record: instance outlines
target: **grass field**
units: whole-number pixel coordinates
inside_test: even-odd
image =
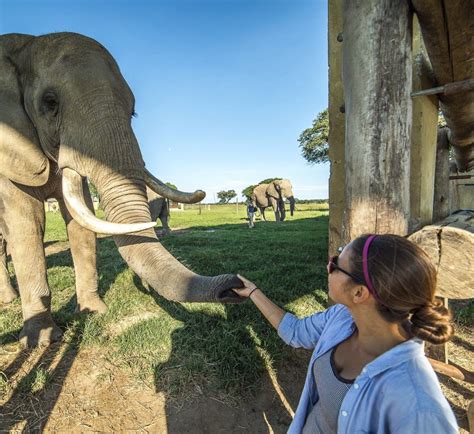
[[[105,315],[80,315],[75,313],[74,274],[64,224],[59,214],[48,213],[45,240],[52,251],[47,257],[49,282],[52,289],[53,318],[63,330],[70,349],[99,347],[113,363],[125,367],[137,379],[164,391],[172,400],[198,393],[212,392],[224,398],[235,399],[255,390],[264,371],[274,369],[288,350],[250,301],[242,305],[172,303],[161,297],[138,278],[124,263],[111,238],[98,239],[98,265],[100,293],[109,308]],[[323,309],[327,300],[326,287],[327,234],[328,230],[327,204],[306,204],[297,206],[297,212],[282,223],[257,221],[255,229],[249,229],[245,219],[245,206],[232,204],[223,206],[207,205],[189,207],[184,211],[172,212],[170,224],[175,232],[161,239],[171,253],[195,272],[206,275],[226,273],[240,273],[254,281],[276,302],[291,312],[302,315]],[[15,341],[21,328],[21,303],[17,300],[0,315],[0,345]],[[48,381],[49,375],[39,370],[25,383],[24,388],[33,390]],[[269,212],[267,218],[274,220]]]

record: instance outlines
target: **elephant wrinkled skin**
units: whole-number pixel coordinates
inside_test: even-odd
[[[56,33],[37,37],[20,34],[0,35],[0,227],[3,237],[0,241],[0,301],[8,302],[16,295],[8,281],[4,238],[7,242],[14,266],[21,298],[24,324],[20,339],[27,345],[47,344],[60,338],[61,331],[54,323],[50,313],[51,295],[47,280],[43,241],[45,226],[44,200],[56,197],[67,227],[76,276],[77,308],[81,311],[103,312],[106,307],[97,294],[96,246],[96,231],[112,234],[120,253],[131,268],[165,298],[178,301],[239,302],[239,298],[231,289],[242,285],[235,275],[207,277],[195,274],[180,263],[159,243],[154,232],[146,192],[146,184],[160,195],[191,204],[205,197],[203,192],[185,193],[170,189],[147,171],[131,125],[131,118],[134,111],[134,97],[114,59],[103,46],[88,37],[72,33]],[[105,214],[105,222],[95,217],[87,184],[88,178],[97,188]]]
[[[284,202],[285,198],[289,200],[290,204],[290,210],[291,216],[293,216],[295,205],[295,200],[293,195],[291,182],[287,179],[283,179],[279,180],[275,180],[270,183],[263,183],[254,188],[251,198],[253,206],[258,207],[265,221],[265,208],[272,207],[275,214],[276,221],[282,221],[286,218],[285,204]]]

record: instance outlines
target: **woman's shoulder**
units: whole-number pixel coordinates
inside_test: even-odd
[[[418,355],[413,357],[386,371],[380,377],[378,381],[384,395],[384,399],[399,401],[399,405],[405,405],[416,411],[442,412],[451,410],[443,394],[437,377],[426,357],[423,355]]]

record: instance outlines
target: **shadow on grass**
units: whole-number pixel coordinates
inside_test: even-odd
[[[270,374],[263,357],[239,313],[242,307],[233,305],[225,305],[225,321],[221,315],[214,315],[199,311],[189,312],[182,304],[168,301],[153,290],[148,290],[142,284],[138,276],[133,280],[139,290],[152,296],[156,303],[170,316],[185,325],[171,333],[171,349],[169,357],[165,363],[157,363],[154,369],[154,384],[157,393],[170,388],[170,381],[178,398],[185,400],[176,406],[176,396],[167,403],[167,418],[168,432],[189,432],[190,423],[194,432],[235,432],[241,432],[242,428],[256,432],[267,432],[270,425],[275,433],[286,432],[292,418],[291,411],[296,408],[298,398],[294,395],[286,397],[282,392],[286,385]],[[222,390],[231,391],[246,400],[245,407],[250,414],[243,414],[239,405],[233,405],[221,399]],[[194,399],[185,398],[184,393],[190,386],[181,382],[191,384],[194,394],[199,391]],[[241,366],[252,364],[252,372],[245,372]],[[204,393],[198,384],[210,383]],[[236,371],[240,373],[240,379],[235,378]]]
[[[9,398],[0,408],[2,416],[2,422],[1,426],[2,432],[29,432],[33,431],[41,432],[47,421],[59,397],[65,380],[76,356],[86,320],[85,315],[77,315],[74,323],[69,325],[68,339],[53,344],[49,346],[32,349],[21,349],[14,360],[2,370],[7,379],[11,379],[16,376],[20,377],[14,388],[9,394]],[[73,311],[75,304],[72,299],[56,314]],[[0,336],[0,342],[5,343],[5,336]],[[38,336],[33,336],[33,339],[38,339]],[[37,318],[33,317],[32,322]]]
[[[162,389],[163,373],[187,363],[184,370],[191,376],[199,371],[206,376],[206,370],[210,370],[218,382],[212,385],[217,397],[221,389],[235,389],[244,395],[252,395],[255,375],[260,376],[270,389],[281,381],[270,377],[267,365],[241,315],[241,307],[225,306],[225,318],[200,312],[188,312],[183,305],[167,301],[154,291],[148,292],[136,278],[135,285],[141,290],[151,294],[157,304],[173,318],[186,325],[172,332],[172,348],[169,360],[155,367],[155,386]],[[9,431],[21,425],[23,431],[43,430],[56,404],[83,338],[88,317],[74,313],[75,301],[74,295],[53,313],[53,318],[62,329],[68,329],[68,337],[64,342],[54,344],[43,350],[24,350],[19,352],[14,360],[6,367],[2,369],[8,378],[13,378],[20,370],[29,371],[15,386],[8,399],[1,407],[2,429]],[[287,239],[283,238],[283,232],[295,232],[295,237],[303,226],[320,222],[321,239],[318,247],[308,252],[308,261],[325,260],[327,240],[327,216],[283,222],[259,222],[255,229],[250,230],[245,223],[210,226],[192,227],[185,237],[171,236],[164,238],[163,243],[192,266],[194,270],[203,274],[209,271],[216,275],[231,269],[258,270],[264,258],[254,250],[276,247],[279,260],[284,261],[290,253]],[[275,389],[262,398],[257,399],[252,410],[255,415],[255,422],[265,430],[269,423],[277,433],[285,431],[291,419],[287,408]],[[98,260],[99,292],[103,297],[118,276],[127,266],[118,253],[113,239],[98,239]],[[256,311],[251,315],[253,332],[264,342],[259,346],[273,359],[283,346],[265,343],[266,332],[276,333],[256,318],[260,314]],[[308,293],[307,289],[297,283],[287,291],[275,292],[275,299],[282,305]],[[47,267],[72,267],[70,250],[62,250],[47,256]],[[233,371],[239,371],[239,357],[249,357],[256,371],[251,373],[242,372],[240,380],[231,376]],[[199,250],[200,246],[194,236],[205,238],[204,242],[211,250],[204,252],[203,257],[189,255],[180,247],[181,240],[187,249]],[[199,402],[200,409],[199,414],[212,422],[212,416],[206,408],[214,397],[202,396]],[[179,432],[190,428],[183,425],[183,419],[169,416],[169,432]],[[199,337],[203,334],[212,334],[212,341],[222,348],[216,352],[202,346]],[[20,330],[14,330],[0,336],[0,342],[4,345],[17,341]],[[212,411],[223,412],[230,418],[235,418],[236,410],[222,403],[221,407],[214,405]],[[250,245],[255,253],[250,260],[246,259],[239,263],[239,259]],[[40,373],[48,373],[42,386],[35,390],[33,386]],[[207,241],[208,229],[214,229],[218,234],[217,243]],[[295,409],[299,393],[289,399],[290,408]],[[269,261],[267,270],[285,265]],[[295,265],[284,273],[292,272],[299,273]],[[268,285],[272,283],[279,276],[269,276]],[[288,381],[292,381],[294,376],[288,375]],[[184,371],[179,367],[178,376]]]
[[[0,367],[4,379],[11,379],[17,376],[22,377],[10,392],[8,400],[0,406],[1,422],[1,432],[17,431],[28,432],[42,432],[58,400],[66,379],[80,347],[87,321],[88,315],[84,313],[76,313],[76,296],[74,295],[57,310],[52,313],[55,322],[66,334],[62,342],[54,343],[47,347],[30,349],[22,348],[8,366]],[[99,293],[103,296],[114,282],[117,275],[123,271],[127,266],[125,262],[120,260],[118,252],[111,253],[111,247],[115,245],[113,241],[108,239],[98,239],[98,257]],[[62,250],[46,257],[47,267],[72,267],[72,257],[69,249]],[[14,330],[0,336],[0,343],[4,346],[15,343],[16,350],[20,347],[18,341],[21,330]],[[34,341],[39,336],[32,336]],[[112,266],[108,260],[112,258]],[[34,316],[30,321],[36,321]],[[55,243],[49,242],[50,247]]]

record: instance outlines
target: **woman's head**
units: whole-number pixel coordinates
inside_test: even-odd
[[[339,269],[349,272],[351,276],[340,274],[345,277],[345,285],[362,285],[367,289],[374,299],[376,308],[381,316],[388,322],[399,322],[411,336],[417,337],[435,344],[443,343],[449,339],[453,332],[449,311],[434,297],[436,286],[436,270],[428,257],[423,250],[405,238],[397,235],[364,235],[352,241],[345,249],[338,264]]]

